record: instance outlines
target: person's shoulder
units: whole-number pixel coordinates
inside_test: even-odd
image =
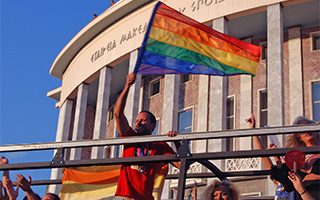
[[[156,148],[164,150],[167,149],[173,149],[165,142],[153,142],[152,144],[153,148]]]
[[[127,132],[120,136],[121,137],[133,136],[137,136],[137,134],[133,129],[132,127],[129,127],[129,130]]]
[[[159,145],[162,146],[160,145],[170,146],[165,142],[153,142],[153,145]]]

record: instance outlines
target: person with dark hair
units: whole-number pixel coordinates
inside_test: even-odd
[[[28,181],[20,174],[19,174],[16,176],[20,179],[15,178],[18,182],[13,184],[10,178],[8,169],[3,172],[3,176],[2,180],[3,180],[2,184],[5,190],[5,195],[4,197],[1,190],[0,196],[0,200],[2,200],[1,197],[4,199],[8,199],[13,200],[17,198],[18,197],[19,187],[27,193],[27,197],[28,196],[31,198],[28,200],[39,200],[42,198],[35,198],[34,194],[30,187],[31,183],[31,179],[29,175],[29,181]],[[0,158],[0,165],[3,164],[7,164],[9,163],[8,159],[2,156]],[[14,184],[16,185],[16,188],[14,188]],[[29,199],[27,198],[26,198],[27,200]]]
[[[46,193],[46,195],[40,200],[60,200],[60,198],[57,194],[51,193]]]
[[[98,15],[96,14],[92,15],[95,17],[90,21],[92,21],[98,17]]]
[[[118,182],[117,190],[115,194],[117,200],[127,199],[144,200],[153,200],[154,198],[152,194],[155,176],[162,166],[160,163],[145,163],[141,164],[131,165],[129,164],[121,166],[120,176]],[[124,110],[129,90],[136,79],[136,75],[133,73],[127,75],[127,80],[125,86],[118,99],[115,106],[114,111],[117,127],[120,137],[140,136],[151,135],[156,125],[156,118],[150,111],[141,111],[136,118],[136,121],[134,129],[130,126],[126,117],[124,114]],[[136,157],[160,155],[165,155],[176,154],[170,146],[164,142],[154,142],[151,143],[125,144],[122,157]],[[169,131],[167,135],[170,137],[175,136],[176,132],[174,131]],[[174,165],[179,168],[179,163],[175,161]],[[179,146],[179,142],[175,142],[177,150]]]
[[[20,187],[26,194],[26,197],[23,199],[32,200],[39,200],[41,199],[39,195],[35,194],[31,188],[31,183],[32,181],[30,176],[28,174],[28,181],[22,174],[18,174],[16,179],[17,181],[16,185]]]
[[[32,181],[30,176],[28,174],[28,181],[23,175],[19,174],[18,174],[16,178],[15,178],[17,182],[13,184],[11,180],[10,179],[9,172],[10,171],[6,170],[3,173],[3,179],[2,183],[0,180],[0,200],[15,200],[18,196],[18,192],[20,187],[26,194],[26,196],[22,199],[25,200],[41,200],[41,198],[38,194],[34,193],[32,189],[31,188],[31,183]],[[55,194],[51,193],[47,193],[42,199],[43,200],[60,200],[59,196]],[[3,164],[7,164],[9,163],[8,159],[2,156],[0,158],[0,165]],[[2,192],[2,191],[3,187],[5,190],[5,197]],[[17,185],[15,189],[13,185]]]
[[[30,197],[30,195],[28,199],[28,196],[25,196],[23,199],[24,200],[41,200],[41,197],[37,194],[35,192],[33,197]]]
[[[233,184],[229,181],[225,180],[220,181],[218,180],[214,180],[207,188],[205,192],[204,193],[204,200],[238,200],[242,199],[240,197],[238,188]]]

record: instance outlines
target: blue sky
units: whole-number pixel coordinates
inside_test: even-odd
[[[52,1],[34,0],[29,1],[17,0],[0,0],[1,16],[0,28],[1,40],[0,73],[1,77],[0,88],[0,114],[0,145],[46,142],[51,142],[55,141],[55,137],[59,111],[55,106],[56,101],[46,97],[47,92],[61,86],[61,80],[49,75],[49,71],[54,60],[59,53],[68,42],[84,27],[90,22],[94,14],[100,14],[110,6],[110,0],[56,0]],[[0,156],[6,156],[10,163],[35,162],[40,162],[51,161],[53,156],[53,151],[43,151],[41,152],[25,152],[0,154]],[[26,176],[30,174],[33,180],[46,180],[50,178],[50,170],[26,170],[22,171],[11,171],[11,176],[12,180],[18,172]],[[42,197],[45,193],[45,186],[33,186],[33,189]],[[19,200],[25,196],[24,192],[20,190]]]

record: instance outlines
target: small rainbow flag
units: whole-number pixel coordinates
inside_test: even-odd
[[[134,72],[140,74],[197,74],[218,75],[222,76],[240,74],[249,74],[254,76],[260,61],[262,48],[245,42],[216,31],[182,14],[161,2],[158,2],[155,7],[148,26],[143,43],[140,49]]]
[[[59,197],[64,200],[108,200],[114,199],[114,195],[116,191],[118,179],[119,179],[121,165],[111,165],[109,166],[104,166],[82,167],[77,167],[77,169],[65,169],[63,174],[62,183],[62,188]],[[157,174],[155,178],[154,186],[153,195],[156,200],[160,199],[165,179],[168,172],[168,163],[162,167],[162,168]]]
[[[77,200],[90,200],[107,199],[109,196],[112,200],[117,187],[117,184],[120,173],[120,164],[115,166],[108,166],[108,171],[98,172],[86,172],[75,170],[69,169],[65,169],[62,180],[62,188],[60,194],[60,199]]]

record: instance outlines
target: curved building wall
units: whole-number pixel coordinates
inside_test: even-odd
[[[248,128],[244,120],[250,116],[250,110],[255,113],[258,127],[290,125],[294,117],[301,114],[314,120],[312,83],[320,83],[320,49],[313,50],[313,36],[320,35],[320,19],[313,16],[319,16],[319,0],[310,1],[294,0],[289,1],[263,0],[168,0],[164,3],[197,20],[221,32],[253,44],[263,46],[265,56],[260,63],[255,77],[242,75],[222,78],[202,75],[191,75],[186,82],[185,77],[178,75],[138,75],[136,82],[130,90],[125,112],[129,122],[132,126],[139,110],[149,110],[155,114],[158,122],[158,134],[164,134],[168,131],[180,129],[180,123],[184,115],[191,119],[182,131],[196,132]],[[50,70],[50,74],[63,80],[61,90],[54,90],[59,95],[58,104],[60,111],[56,141],[108,138],[118,137],[112,114],[113,106],[125,83],[127,74],[133,71],[137,56],[155,1],[142,0],[138,6],[134,0],[128,0],[119,2],[107,10],[81,30],[60,53]],[[190,147],[192,152],[207,152],[249,150],[253,148],[252,139],[243,137],[210,141],[192,141]],[[274,187],[267,177],[256,177],[249,180],[236,179],[242,194],[248,195],[273,196]],[[121,156],[122,147],[106,147],[105,149],[89,148],[68,151],[66,159],[89,159]],[[259,157],[251,160],[240,160],[233,159],[217,161],[213,163],[223,171],[263,169]],[[175,193],[176,181],[171,181],[165,185],[162,199],[167,199]],[[190,170],[197,173],[206,171],[200,165],[193,165]],[[242,168],[235,163],[247,162],[251,168]],[[61,177],[61,172],[53,169],[52,178]],[[152,89],[159,82],[159,93],[152,95]],[[211,180],[197,179],[197,183],[204,185]],[[59,188],[51,187],[51,192],[58,192]],[[279,136],[280,143],[284,144],[284,136]],[[264,136],[263,141],[267,144],[268,140]],[[254,187],[248,187],[249,181]]]
[[[141,45],[145,31],[147,27],[148,21],[151,15],[152,9],[152,4],[125,17],[104,31],[96,37],[85,46],[81,50],[67,67],[67,68],[63,75],[62,84],[61,101],[64,101],[78,85],[86,80],[103,67],[107,65],[112,65],[111,63],[123,56],[136,49]]]
[[[114,24],[108,27],[104,30],[100,28],[102,32],[96,36],[89,38],[85,46],[78,47],[78,51],[70,52],[75,56],[66,62],[67,66],[58,66],[56,65],[62,56],[59,55],[51,69],[51,74],[55,75],[57,70],[62,70],[63,76],[59,77],[63,79],[60,103],[61,105],[64,101],[79,84],[87,79],[104,66],[108,65],[137,48],[141,45],[145,30],[155,2],[152,2],[147,5],[124,16],[121,20],[113,22]],[[206,22],[210,26],[212,20],[221,17],[226,17],[230,22],[234,19],[238,19],[244,16],[253,15],[256,13],[262,13],[266,12],[266,7],[276,3],[293,4],[298,1],[281,1],[277,0],[271,1],[259,1],[223,0],[225,1],[207,0],[195,1],[189,0],[181,2],[168,0],[164,2],[185,14],[201,22]],[[249,29],[243,28],[247,34],[242,37],[247,37],[254,34],[266,34],[254,32],[254,26]],[[253,22],[247,21],[240,22],[242,26],[247,26]],[[77,38],[81,36],[82,31],[74,39],[73,43],[77,43]],[[88,25],[95,26],[95,21]],[[259,21],[257,25],[266,23]],[[71,43],[65,47],[70,48]],[[108,14],[103,16],[107,18]]]

